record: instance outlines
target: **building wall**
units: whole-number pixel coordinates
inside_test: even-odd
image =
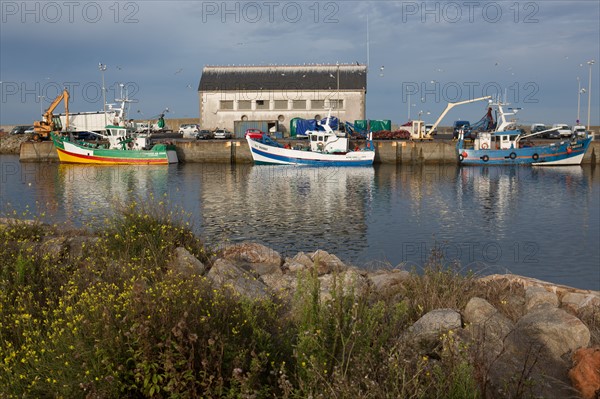
[[[340,120],[353,122],[358,119],[364,119],[365,111],[365,91],[344,91],[328,90],[320,91],[316,90],[306,91],[288,90],[290,91],[229,91],[199,92],[200,114],[200,123],[203,128],[212,129],[219,127],[234,131],[234,121],[249,120],[279,121],[281,131],[289,134],[289,125],[292,118],[314,119],[317,115],[322,118],[326,117],[330,108],[332,116],[338,116]],[[336,109],[334,101],[339,98],[342,102],[340,108]]]

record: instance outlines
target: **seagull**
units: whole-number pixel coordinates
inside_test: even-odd
[[[183,68],[180,68],[179,70],[174,73],[174,74],[178,74],[182,72],[183,70]]]
[[[117,66],[115,67],[119,70],[123,69],[121,68],[123,67]]]
[[[187,88],[190,88],[191,90],[192,87],[190,83],[189,85],[188,83]]]

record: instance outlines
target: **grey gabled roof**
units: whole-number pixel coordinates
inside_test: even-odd
[[[198,90],[203,91],[226,91],[285,90],[336,90],[338,86],[338,67],[339,69],[339,90],[360,90],[366,92],[367,78],[367,66],[359,64],[344,65],[314,65],[292,66],[210,66],[204,67]]]

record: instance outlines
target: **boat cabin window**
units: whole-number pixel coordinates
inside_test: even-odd
[[[320,141],[324,141],[324,136],[319,136],[318,139]]]
[[[312,135],[310,136],[311,140],[312,141],[317,141],[317,137],[316,135]]]

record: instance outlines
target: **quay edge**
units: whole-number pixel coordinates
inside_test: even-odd
[[[406,164],[410,165],[427,164],[458,164],[455,149],[455,142],[447,140],[419,141],[386,141],[375,141],[376,151],[375,163],[386,164]],[[199,163],[252,164],[252,158],[246,141],[242,139],[232,140],[175,141],[180,162]],[[52,142],[22,142],[20,148],[20,162],[58,162],[58,157]],[[600,141],[593,141],[583,159],[582,164],[600,164]]]

